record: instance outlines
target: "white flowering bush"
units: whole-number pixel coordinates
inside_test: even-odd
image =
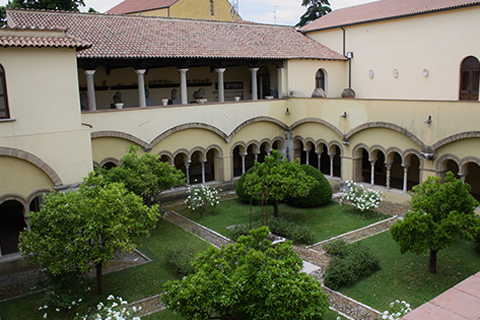
[[[107,297],[107,301],[110,301],[105,304],[101,302],[97,305],[97,309],[93,316],[86,315],[77,319],[85,320],[89,319],[100,320],[141,320],[141,318],[134,315],[141,310],[141,307],[128,307],[128,302],[120,297],[115,297],[111,295]]]
[[[185,201],[189,209],[194,210],[200,211],[203,213],[214,213],[216,207],[219,203],[220,198],[219,194],[222,190],[218,188],[212,188],[208,186],[202,185],[189,186],[188,191],[187,190],[188,196]]]
[[[377,190],[370,189],[366,190],[363,186],[356,183],[352,181],[346,181],[347,189],[340,201],[340,205],[346,203],[350,204],[361,211],[368,210],[378,207],[378,206],[382,199],[383,194],[381,191]]]
[[[412,311],[410,304],[402,300],[402,301],[397,300],[395,301],[390,303],[390,307],[389,310],[384,311],[382,315],[382,319],[385,320],[398,320],[402,318],[403,316]]]

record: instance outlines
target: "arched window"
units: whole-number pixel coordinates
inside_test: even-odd
[[[7,95],[6,87],[5,74],[4,70],[2,65],[0,65],[0,118],[9,118],[9,113]]]
[[[476,58],[471,56],[466,58],[463,62],[461,67],[460,100],[467,100],[478,101],[479,97],[479,87],[480,65],[479,60]]]
[[[316,88],[320,88],[324,90],[325,90],[325,74],[323,70],[321,69],[319,69],[316,74]]]

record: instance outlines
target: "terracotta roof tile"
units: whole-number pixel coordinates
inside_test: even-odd
[[[65,29],[55,27],[53,28],[4,28],[0,29],[0,46],[5,47],[53,47],[57,48],[61,47],[76,48],[80,50],[91,47],[91,44],[80,39],[70,36],[66,36],[64,33]],[[54,35],[28,34],[28,32],[33,32],[38,33],[38,31],[45,33],[47,31],[55,31],[59,34]]]
[[[114,7],[109,10],[105,13],[116,14],[135,13],[136,12],[151,10],[169,7],[179,0],[125,0]]]
[[[257,24],[238,22],[228,22],[171,18],[130,16],[78,13],[63,13],[52,11],[15,10],[7,10],[8,23],[13,26],[60,27],[67,27],[67,35],[80,38],[93,44],[91,48],[77,53],[79,58],[105,58],[109,59],[132,58],[163,58],[250,59],[311,59],[346,60],[343,56],[331,50],[297,31],[292,27]]]
[[[300,29],[302,32],[306,32],[326,29],[357,24],[409,16],[434,12],[439,11],[455,9],[463,7],[480,5],[480,0],[383,0],[360,5],[336,10],[316,20]]]

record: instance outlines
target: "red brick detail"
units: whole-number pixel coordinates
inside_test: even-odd
[[[112,137],[117,138],[124,139],[134,143],[144,148],[148,147],[148,143],[130,134],[124,132],[114,131],[98,131],[96,132],[92,132],[91,135],[91,139],[100,138]]]
[[[471,138],[479,138],[480,136],[480,131],[467,131],[469,132],[464,132],[456,134],[450,136],[440,140],[433,145],[434,150],[436,150],[445,145],[452,142],[464,139]]]
[[[298,121],[290,125],[289,129],[290,131],[301,125],[305,123],[317,123],[325,126],[329,128],[333,131],[334,131],[342,140],[344,136],[343,134],[337,127],[330,123],[322,119],[316,118],[305,118],[303,119]]]

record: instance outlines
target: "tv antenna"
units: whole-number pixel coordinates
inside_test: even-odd
[[[277,8],[280,7],[275,5],[273,6],[274,8],[273,10],[274,14],[274,23],[277,24]]]

